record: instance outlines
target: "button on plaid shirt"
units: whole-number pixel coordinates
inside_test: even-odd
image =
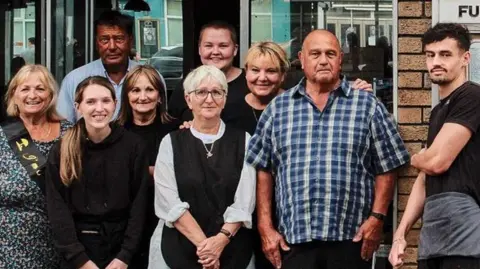
[[[359,90],[352,90],[345,77],[339,88],[331,92],[324,110],[320,111],[306,93],[304,80],[272,101],[262,114],[255,133],[250,141],[246,161],[258,169],[269,169],[275,173],[275,195],[279,230],[290,244],[295,244],[315,240],[330,241],[351,240],[364,220],[368,217],[373,204],[375,176],[392,170],[408,162],[409,156],[395,125],[384,105],[371,93]]]

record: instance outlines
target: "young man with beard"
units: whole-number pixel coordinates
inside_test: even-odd
[[[395,126],[383,104],[370,92],[353,90],[341,72],[342,54],[338,40],[333,34],[325,30],[314,30],[305,39],[299,56],[305,76],[299,84],[276,97],[262,113],[254,135],[250,141],[246,161],[257,169],[257,204],[258,228],[266,256],[276,268],[297,269],[323,268],[328,269],[371,269],[370,259],[380,242],[385,216],[392,198],[394,187],[394,169],[408,162],[409,156]],[[273,223],[272,200],[276,202],[277,228]],[[281,250],[285,251],[282,258]]]
[[[412,156],[411,164],[421,171],[415,182],[403,217],[393,239],[393,244],[389,259],[395,269],[403,265],[406,245],[405,237],[413,225],[423,213],[423,226],[421,230],[418,254],[418,269],[467,269],[480,268],[480,206],[480,167],[478,161],[480,157],[480,135],[478,131],[480,126],[480,86],[466,79],[466,69],[470,60],[470,35],[468,29],[459,24],[439,23],[424,34],[423,43],[428,71],[432,82],[438,85],[440,100],[431,113],[427,143],[427,148]]]

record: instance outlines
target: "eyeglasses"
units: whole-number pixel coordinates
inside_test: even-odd
[[[198,89],[191,92],[191,93],[193,92],[197,98],[202,99],[206,99],[209,94],[211,94],[212,98],[217,99],[221,99],[225,97],[226,95],[226,94],[225,90],[221,89],[215,89],[208,91],[210,90],[204,89]]]

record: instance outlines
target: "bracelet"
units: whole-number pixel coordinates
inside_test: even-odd
[[[233,236],[231,232],[227,230],[222,228],[219,233],[224,234],[226,237],[227,235],[228,240],[229,239],[230,241]]]

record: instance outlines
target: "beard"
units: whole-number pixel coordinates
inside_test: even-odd
[[[430,76],[430,79],[432,83],[439,85],[446,85],[452,82],[452,80],[444,76],[440,77],[434,77]]]

